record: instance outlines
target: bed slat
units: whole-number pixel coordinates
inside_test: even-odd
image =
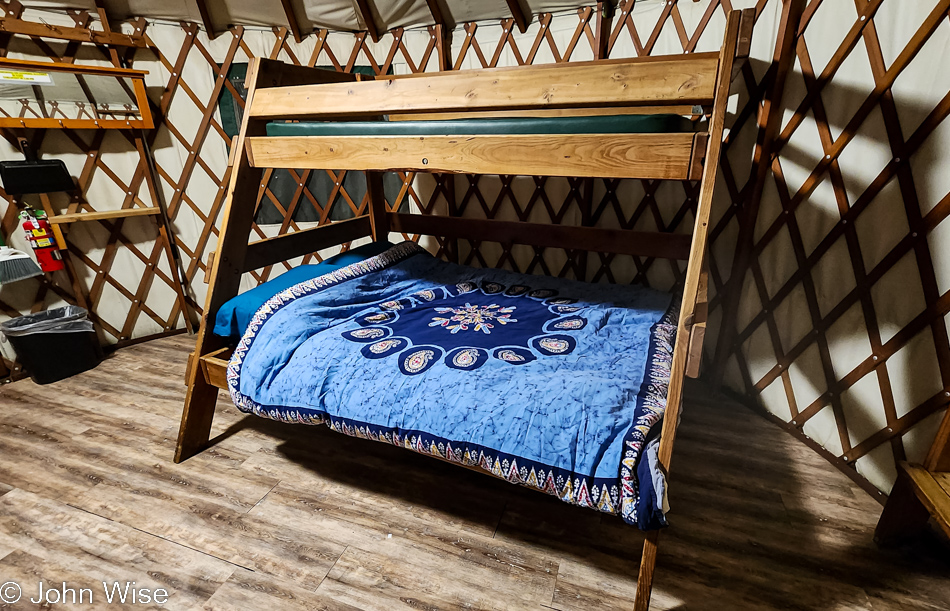
[[[697,54],[644,61],[633,60],[615,63],[587,63],[579,65],[557,65],[541,70],[488,69],[445,73],[427,78],[403,78],[276,88],[258,91],[251,102],[250,116],[263,119],[376,116],[380,114],[505,109],[633,106],[666,104],[687,105],[707,105],[713,103],[718,65],[718,56]]]
[[[338,169],[392,171],[419,171],[454,173],[684,180],[700,178],[702,167],[691,163],[693,150],[699,134],[691,133],[641,134],[501,135],[420,136],[296,136],[247,138],[250,163],[259,168]]]
[[[659,258],[684,260],[688,259],[691,237],[687,235],[545,224],[448,217],[414,214],[390,213],[392,231],[410,234],[433,235],[447,238],[522,244],[543,247],[561,248]]]
[[[616,116],[669,114],[685,116],[700,116],[707,113],[706,107],[695,105],[664,105],[660,106],[648,106],[626,107],[553,109],[543,108],[512,110],[471,111],[459,112],[436,112],[409,114],[388,114],[389,121],[431,121],[469,119],[561,117],[565,118],[599,116]]]
[[[371,235],[370,217],[364,216],[257,241],[248,245],[244,263],[244,272],[254,270],[318,251],[330,247]]]

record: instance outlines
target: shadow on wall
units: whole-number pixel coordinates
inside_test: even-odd
[[[216,444],[239,432],[277,443],[276,453],[254,464],[283,481],[254,510],[324,537],[359,532],[359,541],[343,541],[361,561],[352,574],[342,559],[317,592],[337,593],[357,587],[348,574],[388,586],[372,590],[384,607],[387,597],[410,599],[427,608],[445,608],[460,604],[508,602],[517,607],[540,604],[565,611],[632,608],[642,541],[640,531],[614,517],[562,503],[555,498],[388,445],[340,435],[320,426],[289,425],[247,416],[212,441]],[[913,600],[940,606],[950,593],[945,580],[950,561],[945,551],[926,547],[881,553],[871,541],[878,505],[812,451],[734,403],[707,403],[705,388],[692,386],[678,438],[671,482],[671,528],[662,532],[652,609],[807,609],[874,608],[913,586]],[[428,562],[439,563],[439,576],[423,570]],[[477,591],[480,601],[467,600]]]
[[[896,353],[880,348],[927,308],[920,276],[934,272],[925,268],[936,257],[926,236],[910,237],[908,208],[926,215],[932,204],[903,199],[882,113],[875,108],[823,174],[823,180],[789,213],[788,208],[829,149],[831,140],[850,139],[843,131],[869,93],[831,80],[820,94],[829,115],[824,139],[811,111],[780,151],[779,160],[789,196],[781,195],[772,175],[765,189],[756,232],[757,245],[763,243],[757,256],[765,291],[774,302],[763,306],[748,275],[740,309],[740,329],[764,310],[775,325],[761,324],[745,343],[752,383],[770,379],[760,398],[768,410],[786,421],[791,421],[836,456],[843,456],[880,490],[889,491],[896,477],[896,460],[922,461],[933,439],[947,402],[922,405],[943,390],[931,330],[926,327]],[[904,161],[918,186],[943,170],[934,158],[906,153]],[[932,108],[914,100],[898,99],[905,140]],[[787,386],[774,368],[780,355],[792,355]],[[916,409],[917,427],[902,432],[894,420]],[[838,383],[862,364],[869,369],[843,391]],[[891,425],[899,430],[892,440],[864,442]],[[813,285],[813,292],[799,279],[790,281],[802,266],[813,266],[804,279]],[[875,180],[889,172],[891,178],[879,188]],[[803,93],[791,100],[797,106]],[[774,346],[773,334],[782,345]]]

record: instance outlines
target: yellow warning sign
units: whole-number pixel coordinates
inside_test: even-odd
[[[0,82],[37,83],[35,84],[52,83],[51,77],[49,73],[22,71],[0,70]]]

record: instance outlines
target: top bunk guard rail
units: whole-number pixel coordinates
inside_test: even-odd
[[[459,111],[618,107],[674,105],[708,105],[713,103],[719,61],[718,53],[559,64],[540,67],[494,68],[398,77],[384,76],[348,83],[305,85],[262,90],[251,103],[250,115],[260,119],[313,119]]]
[[[499,68],[414,75],[319,79],[319,83],[260,89],[249,102],[249,116],[256,121],[332,120],[340,121],[389,117],[391,121],[440,118],[496,118],[518,116],[582,116],[639,114],[638,109],[666,115],[702,115],[714,103],[721,56],[717,53],[692,54],[526,67]],[[267,168],[425,172],[683,180],[700,180],[708,141],[706,132],[614,133],[520,133],[480,134],[466,133],[463,128],[451,135],[256,135],[247,141],[248,162],[252,167]]]
[[[659,449],[660,466],[668,473],[686,376],[698,375],[707,313],[707,275],[705,263],[710,215],[720,157],[731,82],[748,50],[755,10],[730,12],[721,52],[576,64],[370,78],[254,58],[248,69],[248,104],[235,145],[228,195],[196,345],[186,373],[187,390],[175,458],[178,463],[208,447],[218,389],[223,386],[229,341],[211,333],[219,308],[238,293],[243,272],[364,237],[385,241],[392,231],[563,248],[687,260]],[[692,236],[522,222],[413,215],[388,211],[383,189],[383,172],[394,169],[447,172],[585,176],[700,179]],[[504,113],[561,110],[565,115],[590,116],[592,109],[610,108],[662,107],[670,114],[706,114],[704,133],[602,133],[590,139],[574,133],[538,133],[432,136],[352,135],[267,137],[269,120],[354,120],[396,115],[403,120],[426,114]],[[265,167],[345,170],[366,169],[368,207],[363,216],[248,244]],[[648,610],[659,536],[654,530],[645,536],[634,611]],[[795,3],[786,3],[782,14],[787,14]]]

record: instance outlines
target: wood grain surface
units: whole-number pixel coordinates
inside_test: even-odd
[[[690,172],[694,133],[642,134],[501,135],[413,136],[296,136],[248,138],[248,153],[255,168],[328,169],[445,172],[454,173],[617,178],[667,179],[682,180],[695,177]]]
[[[212,448],[177,466],[171,461],[184,389],[181,380],[193,339],[172,337],[122,349],[93,370],[59,383],[40,387],[25,379],[0,389],[0,582],[15,580],[34,595],[38,579],[79,585],[114,578],[169,590],[167,609],[378,610],[518,609],[583,611],[631,608],[643,535],[620,520],[390,446],[340,435],[323,428],[280,424],[240,414],[221,394]],[[676,485],[671,488],[671,527],[661,534],[652,609],[848,609],[939,610],[950,600],[950,557],[933,539],[898,550],[878,550],[871,540],[880,505],[819,456],[765,420],[736,404],[711,398],[701,386],[688,386],[677,446]]]
[[[250,115],[260,119],[341,116],[374,116],[382,114],[496,109],[597,107],[669,104],[678,105],[707,104],[712,103],[719,59],[713,54],[695,54],[615,62],[559,64],[531,70],[493,69],[452,71],[433,78],[386,78],[352,83],[301,85],[259,92],[252,100]]]

